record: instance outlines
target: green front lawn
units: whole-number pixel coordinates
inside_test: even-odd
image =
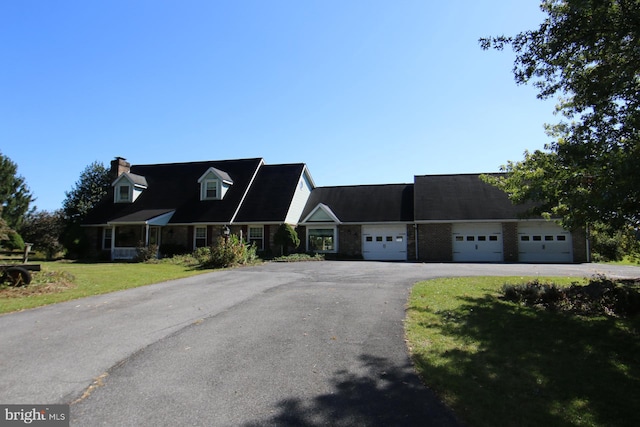
[[[640,426],[640,318],[586,317],[542,310],[504,301],[497,297],[503,284],[525,283],[529,278],[484,278],[437,279],[419,283],[413,288],[407,310],[406,333],[412,358],[422,378],[461,419],[470,426]],[[552,278],[557,285],[569,285],[573,279]]]
[[[200,274],[206,271],[182,264],[164,263],[81,263],[59,262],[41,262],[42,271],[33,273],[33,281],[29,286],[18,288],[10,287],[5,284],[0,286],[0,314],[79,298],[94,295],[102,294]]]

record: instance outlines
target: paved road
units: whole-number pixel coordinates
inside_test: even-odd
[[[239,426],[278,425],[424,425],[457,425],[453,416],[420,384],[408,360],[403,335],[404,305],[412,283],[433,277],[487,275],[569,275],[583,277],[601,273],[614,277],[640,277],[640,268],[595,265],[431,264],[355,262],[310,262],[306,263],[272,264],[204,274],[199,276],[0,316],[0,403],[50,404],[71,403],[72,426],[162,426],[166,425]]]

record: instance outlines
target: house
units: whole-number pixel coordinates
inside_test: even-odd
[[[296,224],[315,183],[304,164],[267,165],[261,158],[131,166],[124,158],[119,157],[111,162],[112,187],[108,194],[88,215],[84,222],[93,251],[103,253],[111,259],[132,259],[136,254],[136,246],[154,244],[169,252],[189,251],[199,247],[210,246],[226,229],[257,245],[258,250],[269,250],[278,225],[285,223]]]
[[[523,213],[531,206],[514,206],[502,191],[481,180],[479,174],[435,175],[414,176],[414,183],[370,185],[316,187],[304,163],[267,165],[262,158],[200,162],[132,166],[122,158],[117,158],[111,164],[112,190],[90,213],[85,222],[94,250],[104,252],[112,259],[130,259],[135,256],[137,246],[158,244],[165,253],[177,248],[184,251],[210,245],[226,230],[257,246],[259,250],[269,251],[273,246],[273,236],[279,225],[285,223],[296,227],[301,241],[300,250],[358,259],[435,262],[588,262],[588,246],[584,230],[569,231],[544,218],[524,218]]]
[[[546,262],[567,263],[588,261],[587,242],[584,230],[567,231],[556,223],[539,218],[524,218],[524,213],[531,205],[515,206],[505,193],[481,180],[479,174],[415,176],[413,184],[330,187],[317,187],[312,191],[300,224],[304,229],[308,250],[374,260],[404,260],[430,262]]]
[[[413,260],[407,250],[408,244],[412,239],[414,185],[410,184],[377,185],[318,187],[312,191],[302,216],[298,233],[305,237],[307,252],[336,253],[348,257],[361,257],[366,260]]]

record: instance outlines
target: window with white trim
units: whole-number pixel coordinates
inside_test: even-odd
[[[264,228],[261,226],[250,226],[248,229],[248,242],[251,244],[255,244],[258,251],[264,250]]]
[[[314,229],[308,229],[308,250],[314,252],[335,252],[335,229],[331,228],[323,229],[318,228]]]
[[[219,189],[219,181],[215,179],[207,179],[202,182],[202,189],[201,200],[214,200],[218,199]]]
[[[207,227],[205,226],[203,227],[195,227],[194,236],[194,241],[195,247],[206,247],[207,245]]]
[[[120,185],[118,186],[117,187],[117,202],[126,203],[131,201],[131,187],[128,185]]]

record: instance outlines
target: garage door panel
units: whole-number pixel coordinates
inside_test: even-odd
[[[366,260],[407,260],[407,241],[406,226],[401,225],[395,226],[363,226],[362,236],[363,257]]]
[[[502,228],[501,224],[485,223],[480,223],[476,224],[454,224],[452,228],[453,250],[453,261],[458,262],[498,262],[503,261],[503,249]]]
[[[531,223],[518,225],[518,237],[519,259],[522,262],[545,262],[568,263],[573,262],[572,243],[571,233],[554,223]]]

